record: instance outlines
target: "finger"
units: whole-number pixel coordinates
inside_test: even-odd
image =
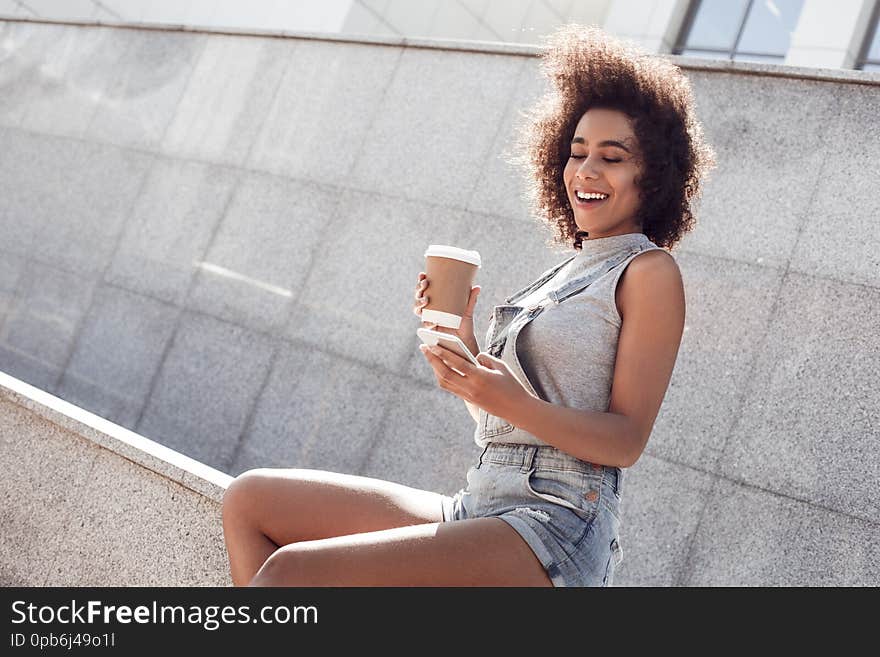
[[[425,356],[434,371],[436,377],[440,380],[446,375],[450,368],[439,356],[431,352],[427,345],[420,345],[419,349]]]
[[[429,353],[435,354],[441,360],[446,364],[459,372],[465,377],[474,370],[474,365],[469,361],[451,350],[444,347],[438,344],[428,348]]]
[[[444,389],[464,399],[467,399],[465,389],[455,383],[458,381],[464,381],[462,373],[457,371],[446,363],[438,356],[430,351],[426,345],[421,345],[420,349],[425,355],[431,365],[439,385]]]
[[[465,316],[472,317],[477,300],[481,290],[481,286],[474,286],[471,290],[469,299],[468,304],[465,311]]]
[[[420,317],[423,309],[427,304],[428,302],[428,296],[419,296],[419,293],[417,291],[415,298],[415,302],[413,305],[413,313]]]
[[[442,362],[423,345],[419,345],[419,349],[421,353],[425,356],[429,363],[436,371],[438,363],[442,364]]]
[[[431,363],[446,369],[449,365],[448,360],[444,358],[445,354],[441,355],[432,350],[432,346],[423,344],[419,346],[419,347]],[[434,349],[442,349],[444,352],[448,351],[434,344]]]
[[[426,304],[424,303],[416,303],[414,306],[414,310],[415,314],[421,317]],[[427,326],[431,322],[423,322],[423,326]]]

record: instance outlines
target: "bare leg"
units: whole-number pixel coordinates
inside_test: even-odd
[[[259,468],[240,474],[229,486],[223,498],[223,528],[233,584],[239,586],[247,585],[267,559],[281,547],[294,543],[442,521],[441,494],[373,478],[306,469]]]
[[[486,517],[443,523],[431,523],[290,544],[274,552],[251,581],[251,586],[553,586],[544,568],[528,545],[512,527],[499,518]]]

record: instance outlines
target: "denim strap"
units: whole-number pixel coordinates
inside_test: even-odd
[[[640,251],[637,249],[609,259],[601,266],[597,268],[590,274],[581,278],[576,278],[563,285],[560,289],[550,291],[546,298],[520,312],[499,334],[485,350],[494,356],[506,340],[512,326],[519,322],[525,324],[543,311],[544,308],[552,304],[558,305],[570,297],[581,292],[598,279]],[[549,275],[543,276],[526,290],[535,287],[549,279],[553,274],[548,272]],[[557,271],[569,261],[553,269]],[[521,293],[518,293],[509,298],[515,298]]]
[[[555,274],[576,257],[577,253],[562,262],[546,271],[542,274],[534,281],[525,287],[509,296],[505,300],[505,304],[511,304],[524,297],[529,293],[539,287],[552,278]]]

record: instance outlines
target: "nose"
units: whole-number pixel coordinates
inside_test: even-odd
[[[597,178],[596,172],[593,168],[589,158],[584,158],[580,165],[576,170],[575,175],[576,177],[581,179],[592,178]]]

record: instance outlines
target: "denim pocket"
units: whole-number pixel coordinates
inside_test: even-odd
[[[545,468],[534,468],[527,473],[525,481],[528,491],[537,498],[568,508],[575,512],[585,520],[592,521],[597,516],[600,506],[600,479],[582,472],[571,470],[560,470]]]
[[[502,418],[490,414],[486,414],[485,419],[481,433],[481,438],[494,438],[512,432],[515,427]]]
[[[613,516],[619,524],[621,517],[620,507],[621,503],[621,496],[606,479],[602,483],[602,489],[601,500],[602,506]]]

